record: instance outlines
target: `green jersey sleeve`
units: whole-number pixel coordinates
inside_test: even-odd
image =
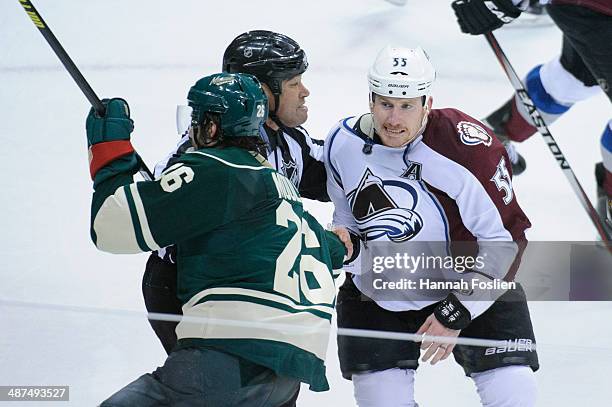
[[[312,230],[319,236],[319,240],[325,243],[326,250],[323,252],[329,252],[331,263],[333,270],[337,270],[342,268],[344,257],[346,254],[346,249],[344,245],[336,235],[332,232],[324,229],[316,219],[308,212],[304,211],[303,216]]]
[[[92,204],[91,231],[93,241],[99,249],[113,253],[134,253],[153,250],[183,241],[205,233],[242,215],[257,203],[257,199],[246,200],[239,199],[245,189],[251,188],[252,177],[248,174],[265,168],[254,160],[248,163],[253,165],[236,164],[221,158],[215,153],[202,152],[187,155],[181,161],[170,167],[156,181],[134,182],[131,174],[120,174],[97,186],[94,193]]]
[[[345,255],[348,253],[344,245],[340,240],[337,235],[330,231],[325,231],[332,262],[332,268],[335,270],[341,269],[343,265]]]

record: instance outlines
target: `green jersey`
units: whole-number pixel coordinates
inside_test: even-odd
[[[178,294],[183,304],[184,317],[177,327],[178,347],[212,347],[269,368],[281,375],[293,377],[310,384],[312,391],[328,390],[324,364],[335,297],[334,270],[341,269],[345,248],[335,235],[327,231],[304,209],[298,192],[290,181],[270,167],[261,157],[238,147],[203,149],[185,154],[155,181],[133,183],[132,172],[119,172],[109,179],[96,185],[92,205],[92,238],[99,249],[115,253],[132,253],[155,250],[175,243],[177,247]],[[105,170],[113,171],[113,162]]]

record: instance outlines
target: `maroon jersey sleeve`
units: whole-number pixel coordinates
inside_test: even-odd
[[[494,278],[512,281],[518,268],[526,243],[525,232],[531,225],[518,203],[512,184],[511,166],[505,148],[483,124],[462,112],[454,109],[432,110],[429,119],[429,123],[423,135],[423,142],[439,155],[444,157],[444,163],[439,170],[443,173],[437,177],[446,177],[446,182],[436,182],[438,188],[431,187],[444,208],[449,224],[451,240],[458,253],[453,249],[453,254],[465,254],[471,251],[459,242],[476,242],[470,255],[484,256],[487,260],[478,277]],[[470,294],[457,294],[474,318],[486,310],[496,298],[493,293],[484,291]]]
[[[520,207],[512,184],[511,164],[504,147],[481,122],[456,109],[440,109],[430,112],[429,123],[423,135],[423,141],[432,149],[469,171],[474,178],[463,182],[478,182],[490,199],[502,220],[503,226],[509,233],[514,241],[525,240],[524,233],[531,225],[527,217]],[[446,208],[457,216],[451,216],[451,240],[498,240],[499,236],[487,235],[488,227],[474,228],[475,224],[469,221],[477,217],[489,218],[485,213],[479,213],[472,203],[460,208],[456,198],[454,204],[446,199]],[[492,210],[493,206],[482,206],[481,212]],[[466,201],[472,198],[466,196]]]

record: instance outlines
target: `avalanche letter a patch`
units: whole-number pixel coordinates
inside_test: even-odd
[[[482,143],[483,144],[488,147],[492,144],[492,137],[480,126],[474,123],[465,121],[462,121],[457,124],[458,133],[460,138],[463,143],[469,146],[474,146]]]

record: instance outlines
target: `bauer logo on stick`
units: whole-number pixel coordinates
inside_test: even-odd
[[[469,146],[474,146],[479,144],[483,144],[488,147],[492,144],[492,137],[480,126],[474,123],[469,122],[465,121],[462,121],[457,124],[458,133],[462,142]]]

